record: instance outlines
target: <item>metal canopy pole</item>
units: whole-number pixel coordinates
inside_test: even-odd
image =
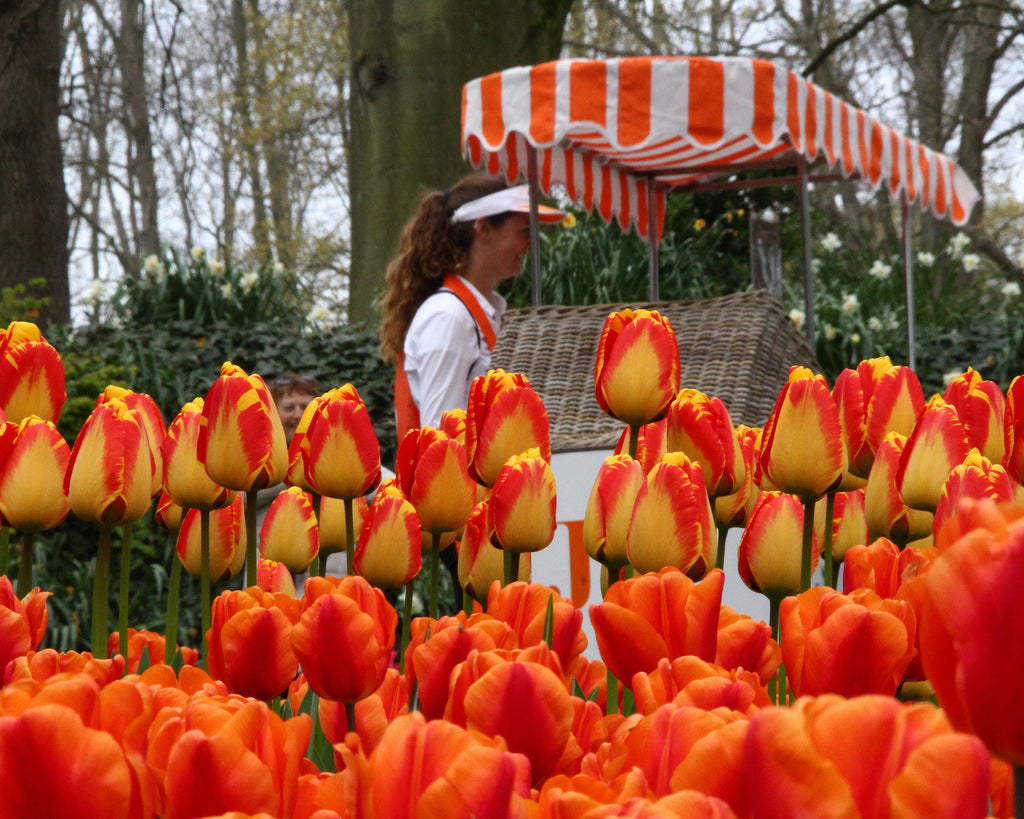
[[[908,365],[911,370],[915,370],[915,310],[912,249],[912,229],[909,204],[904,197],[901,201],[902,205],[902,249],[906,299],[906,325],[907,331]]]
[[[811,250],[811,238],[810,207],[808,185],[808,164],[801,155],[798,159],[798,170],[800,193],[800,207],[802,238],[802,260],[804,276],[805,334],[813,351],[814,347],[814,311],[813,280]]]
[[[656,199],[654,181],[649,179],[647,187],[647,209],[648,217],[647,234],[649,249],[649,301],[654,302],[659,301],[659,240],[657,228]]]
[[[541,306],[541,276],[539,234],[539,219],[538,206],[539,202],[538,185],[538,167],[536,151],[528,148],[527,155],[527,167],[529,190],[530,209],[529,216],[530,238],[530,255],[532,275],[532,304],[536,307]]]

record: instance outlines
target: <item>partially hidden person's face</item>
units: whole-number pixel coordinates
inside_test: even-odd
[[[307,405],[313,400],[313,396],[299,392],[288,392],[276,402],[278,411],[285,433],[286,441],[290,443]]]
[[[516,213],[508,216],[497,229],[488,224],[483,237],[487,247],[490,265],[498,281],[518,276],[522,269],[523,262],[529,252],[530,242],[529,215]]]

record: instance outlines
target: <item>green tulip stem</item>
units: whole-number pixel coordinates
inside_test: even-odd
[[[501,586],[508,586],[512,581],[512,563],[511,552],[503,550],[504,574],[504,580]]]
[[[109,601],[109,590],[112,534],[111,527],[101,524],[97,556],[93,581],[92,622],[91,648],[94,657],[101,659],[108,659],[107,632]]]
[[[258,490],[250,488],[247,492],[245,507],[246,539],[246,585],[249,587],[258,585],[258,540],[256,527],[257,521],[257,498]]]
[[[833,528],[835,497],[835,492],[829,492],[826,496],[825,527],[824,559],[824,576],[825,584],[835,589],[837,580],[837,571],[834,561],[832,548],[833,542]]]
[[[784,695],[786,684],[784,665],[780,664],[776,674],[769,680],[768,687],[769,698],[773,704],[779,704],[780,696]],[[772,631],[772,638],[781,645],[780,624],[780,608],[781,598],[770,598],[769,624]]]
[[[515,582],[519,579],[520,573],[521,553],[517,552],[511,552],[510,554],[509,583]]]
[[[354,507],[354,501],[351,497],[343,499],[345,514],[345,537],[346,559],[346,574],[351,575],[355,575],[354,564],[355,546]]]
[[[348,732],[352,732],[356,731],[356,723],[355,702],[345,702],[344,705],[346,717],[346,728]]]
[[[629,446],[629,455],[633,460],[637,460],[639,431],[641,426],[640,424],[630,424],[629,427],[630,431]]]
[[[126,522],[122,530],[122,539],[121,562],[119,584],[119,607],[118,611],[119,653],[127,659],[128,655],[129,590],[130,580],[130,558],[133,529],[133,522]]]
[[[312,492],[311,495],[314,514],[319,534],[321,524],[322,506],[322,496],[318,493]],[[326,574],[326,566],[328,554],[318,547],[315,571],[315,576],[324,577]]]
[[[609,715],[618,714],[618,681],[613,672],[609,669],[607,673],[606,713]]]
[[[1024,765],[1014,765],[1013,770],[1014,788],[1015,816],[1024,817]]]
[[[177,649],[177,640],[182,563],[175,549],[172,553],[172,562],[168,590],[168,603],[166,623],[164,663],[170,665]]]
[[[815,500],[804,500],[804,514],[802,540],[801,579],[800,592],[809,590],[811,583],[811,571]]]
[[[463,589],[463,611],[468,618],[473,612],[473,598],[467,589]]]
[[[433,620],[438,620],[438,608],[439,586],[441,538],[441,532],[434,532],[432,535],[432,543],[430,555],[430,580],[429,615]]]
[[[413,592],[415,577],[406,584],[404,591],[404,599],[402,625],[402,629],[400,641],[400,651],[399,655],[400,673],[405,674],[405,655],[410,641],[412,612]]]
[[[20,562],[16,593],[18,597],[23,599],[32,590],[33,562],[33,550],[34,532],[23,532],[21,549]]]
[[[200,576],[201,592],[201,615],[203,650],[203,660],[202,665],[205,669],[208,653],[208,640],[207,633],[211,626],[211,608],[212,604],[210,568],[210,509],[200,509],[201,551],[201,572]]]
[[[0,575],[8,576],[10,557],[10,541],[11,529],[6,526],[0,525]]]
[[[717,526],[718,545],[715,564],[715,568],[724,569],[724,558],[726,543],[729,527],[725,526]]]

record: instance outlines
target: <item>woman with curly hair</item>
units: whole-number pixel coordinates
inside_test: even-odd
[[[449,190],[429,192],[403,230],[397,255],[390,262],[386,275],[386,290],[379,306],[384,316],[379,332],[383,360],[397,366],[395,397],[398,441],[409,428],[438,425],[444,410],[466,407],[472,379],[487,372],[506,303],[496,289],[500,281],[518,276],[530,246],[528,185],[507,187],[502,179],[476,173],[461,180]],[[540,206],[540,222],[559,222],[566,216],[561,210]]]

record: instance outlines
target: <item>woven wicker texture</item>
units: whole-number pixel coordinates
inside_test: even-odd
[[[526,374],[548,410],[553,452],[614,448],[624,426],[601,411],[594,394],[594,361],[603,326],[608,314],[627,307],[655,310],[670,320],[680,347],[682,388],[693,388],[723,400],[735,425],[764,426],[792,365],[804,365],[818,372],[822,371],[808,343],[789,318],[782,304],[765,291],[752,291],[707,300],[583,306],[547,306],[508,310],[492,359],[492,367]]]

